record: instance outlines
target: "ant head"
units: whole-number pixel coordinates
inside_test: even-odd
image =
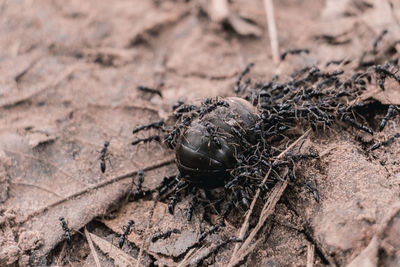
[[[108,147],[110,143],[109,141],[105,141],[104,144],[105,147]]]

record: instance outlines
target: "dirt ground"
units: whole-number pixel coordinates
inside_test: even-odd
[[[198,260],[218,243],[239,234],[244,213],[240,210],[231,215],[225,228],[207,238],[204,246],[188,251],[201,233],[217,220],[202,208],[197,209],[191,222],[187,222],[185,211],[190,198],[186,198],[177,205],[174,216],[168,213],[166,201],[154,201],[157,189],[164,177],[176,174],[173,152],[158,143],[132,146],[132,129],[137,125],[168,117],[173,104],[180,100],[193,103],[210,96],[232,96],[238,75],[250,61],[256,63],[249,76],[254,81],[269,81],[276,75],[284,79],[294,71],[313,65],[325,67],[327,62],[334,60],[351,60],[352,69],[400,58],[400,2],[377,0],[286,0],[274,1],[275,17],[280,53],[288,49],[308,48],[310,52],[287,56],[280,64],[273,63],[264,4],[261,0],[229,0],[229,17],[221,23],[215,8],[206,0],[151,0],[82,1],[40,0],[5,0],[0,3],[0,265],[23,266],[96,266],[171,266],[202,265],[225,266],[231,261],[235,245],[229,244],[214,255],[203,260]],[[320,160],[307,162],[296,169],[298,181],[289,184],[250,247],[250,251],[238,264],[246,266],[400,266],[400,141],[372,152],[367,147],[400,131],[400,115],[389,121],[385,129],[372,137],[359,132],[332,128],[324,132],[312,132],[302,146],[320,153]],[[385,105],[390,103],[400,105],[400,85],[394,82],[383,98],[381,94],[371,95],[379,102],[374,113],[379,121],[385,114]],[[137,172],[140,168],[145,170],[144,190],[154,193],[137,201],[129,201],[130,193],[136,188]],[[107,169],[104,175],[100,170],[99,152],[106,140],[110,141]],[[117,246],[122,228],[130,218],[135,224],[122,249]],[[314,180],[321,198],[318,204],[304,185],[306,180]],[[181,234],[172,234],[170,238],[150,242],[152,235],[178,228]],[[64,217],[72,234],[71,243],[67,242],[58,217]],[[162,97],[136,90],[138,85],[161,89]],[[373,43],[384,30],[388,30],[372,54]],[[255,227],[259,218],[255,216],[250,219],[250,230]]]

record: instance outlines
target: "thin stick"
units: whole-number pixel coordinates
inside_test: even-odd
[[[49,209],[61,204],[74,198],[84,194],[90,191],[95,190],[108,185],[131,177],[137,174],[138,170],[136,170],[126,174],[112,178],[103,182],[97,184],[86,188],[73,194],[56,201],[40,209],[29,214],[21,221],[18,223],[22,224],[41,213],[45,212]],[[170,164],[174,162],[174,157],[170,157],[165,160],[156,163],[144,168],[140,168],[144,171],[147,171],[158,168]]]
[[[260,189],[257,189],[256,193],[253,199],[249,209],[247,213],[243,224],[239,233],[239,239],[244,239],[244,237],[248,229],[250,216],[251,216],[257,199],[258,199],[260,193]],[[286,152],[287,152],[295,146],[311,132],[311,129],[309,129],[301,136],[289,146],[284,151],[279,154],[274,162],[284,156]],[[263,180],[261,185],[264,185],[267,180],[272,169],[270,168],[268,172],[265,176]],[[231,259],[232,260],[234,256],[237,252],[240,246],[240,244],[236,244],[236,245],[232,254]]]
[[[308,243],[307,248],[307,263],[306,267],[313,267],[314,259],[314,254],[315,248],[313,244],[312,243]]]
[[[272,0],[264,0],[265,12],[266,12],[268,27],[270,41],[273,60],[274,64],[278,65],[280,60],[279,53],[279,47],[277,34],[277,30],[275,20],[273,3]]]
[[[88,231],[87,230],[85,226],[84,228],[84,232],[89,245],[91,251],[97,267],[101,267],[101,265],[96,251],[95,250],[93,243]]]

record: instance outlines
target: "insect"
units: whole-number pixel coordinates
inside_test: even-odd
[[[106,169],[105,157],[106,155],[109,144],[110,144],[109,141],[105,141],[104,144],[104,145],[100,153],[100,168],[102,173],[104,173]]]
[[[147,92],[147,93],[159,95],[161,98],[162,96],[161,92],[160,90],[147,87],[139,85],[137,88],[139,91]]]
[[[122,248],[124,243],[127,236],[131,232],[131,228],[134,223],[134,221],[133,220],[129,220],[127,224],[123,229],[123,233],[120,238],[119,241],[118,246],[119,244],[119,248]]]
[[[153,141],[160,142],[161,142],[161,140],[159,136],[149,136],[151,137],[143,138],[139,138],[135,140],[130,144],[135,145],[136,145],[142,142],[144,143],[148,143]]]
[[[394,112],[395,108],[395,106],[393,105],[389,105],[388,110],[386,114],[382,120],[379,126],[379,131],[382,131],[384,128],[387,122],[392,116]]]
[[[373,43],[373,51],[375,51],[376,53],[377,49],[379,43],[388,32],[385,28],[379,35]]]
[[[156,234],[157,235],[153,236],[152,240],[151,240],[153,243],[160,239],[165,239],[170,237],[172,233],[179,234],[180,234],[180,231],[177,229],[175,228],[171,230],[166,231],[168,232]]]
[[[138,199],[142,197],[143,197],[144,193],[142,190],[142,184],[144,180],[144,172],[143,170],[139,170],[138,173],[138,179],[137,188],[134,194],[134,199]]]
[[[315,182],[307,180],[305,183],[306,184],[306,188],[310,190],[313,194],[313,196],[316,202],[319,203],[319,194],[315,184]]]
[[[295,49],[291,50],[287,50],[285,51],[281,54],[281,59],[282,61],[285,60],[285,59],[288,54],[292,54],[293,55],[302,53],[309,54],[309,49]]]
[[[153,129],[161,129],[165,126],[165,122],[163,121],[157,121],[152,123],[144,125],[140,125],[134,128],[133,130],[133,134],[140,132],[138,131]]]
[[[66,222],[64,218],[65,217],[59,217],[59,221],[61,222],[62,229],[63,229],[65,234],[65,238],[69,244],[71,241],[71,236],[70,231]]]
[[[391,144],[396,140],[394,139],[400,138],[400,133],[395,133],[386,140],[381,142],[379,142],[375,144],[371,147],[371,150],[375,150],[382,146],[383,144],[383,146],[387,146]]]

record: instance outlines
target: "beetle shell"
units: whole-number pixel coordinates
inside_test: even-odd
[[[176,155],[176,160],[178,168],[187,181],[193,184],[210,187],[221,185],[226,178],[229,170],[236,166],[237,161],[235,155],[243,149],[241,138],[233,133],[232,127],[239,127],[243,136],[251,142],[255,141],[255,137],[250,130],[255,124],[259,117],[256,108],[244,99],[235,97],[224,99],[229,105],[229,107],[220,106],[203,117],[194,119],[177,140]],[[221,145],[217,145],[212,139],[205,125],[208,122],[215,130],[215,135]]]

